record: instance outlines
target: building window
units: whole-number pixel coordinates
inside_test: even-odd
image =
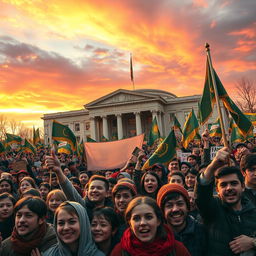
[[[75,123],[75,131],[80,131],[80,123]]]
[[[85,126],[87,131],[88,130],[90,129],[90,122],[86,122]]]

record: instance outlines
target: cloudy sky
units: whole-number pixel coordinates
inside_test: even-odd
[[[110,0],[56,0],[52,1],[38,0],[0,0],[0,94],[1,104],[0,113],[29,125],[43,125],[39,118],[45,113],[81,109],[84,104],[120,88],[132,89],[129,70],[130,51],[133,55],[135,85],[136,89],[149,88],[169,91],[179,96],[201,94],[203,89],[206,57],[204,44],[209,41],[214,66],[224,85],[230,94],[235,96],[234,84],[243,76],[255,81],[256,57],[256,7],[255,0]]]

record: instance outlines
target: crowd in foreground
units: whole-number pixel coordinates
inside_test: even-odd
[[[256,255],[256,152],[256,146],[253,142],[240,143],[231,149],[224,147],[219,150],[214,158],[210,161],[210,141],[209,134],[206,130],[202,137],[202,147],[193,146],[187,160],[182,162],[177,158],[172,159],[168,166],[157,163],[145,171],[140,170],[149,155],[150,149],[144,147],[136,157],[132,156],[121,170],[110,170],[91,173],[87,171],[86,164],[76,156],[56,153],[49,149],[39,149],[37,155],[9,153],[1,156],[0,177],[0,256],[67,256],[71,255],[84,256],[98,255],[123,256],[127,255],[136,256],[167,256],[171,255],[182,256],[190,255],[195,256],[221,256],[238,255],[245,256]],[[26,170],[14,171],[15,163],[21,160],[26,163]]]

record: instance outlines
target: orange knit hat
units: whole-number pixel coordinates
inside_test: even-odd
[[[189,197],[187,190],[182,186],[178,184],[172,183],[171,184],[167,184],[161,187],[159,191],[158,190],[157,199],[157,203],[159,207],[163,210],[163,204],[165,197],[171,193],[175,193],[174,192],[181,194],[184,198],[187,204],[189,210],[190,206],[190,202]]]

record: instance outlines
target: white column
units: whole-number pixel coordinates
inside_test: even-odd
[[[152,112],[152,123],[155,117],[157,119],[157,111],[155,110],[150,111]],[[157,121],[158,121],[159,120],[157,120]]]
[[[90,117],[90,126],[91,138],[95,140],[96,140],[96,126],[95,117]]]
[[[123,139],[123,129],[122,122],[122,118],[121,114],[117,114],[116,117],[117,115],[117,128],[118,136],[118,140]]]
[[[108,125],[107,116],[102,116],[103,126],[103,136],[108,139],[109,139],[108,130]]]
[[[142,134],[142,130],[141,121],[140,112],[135,112],[134,115],[135,113],[136,123],[136,135],[138,135]]]
[[[161,112],[157,112],[157,116],[159,131],[161,136],[163,136],[162,121],[162,117]]]

